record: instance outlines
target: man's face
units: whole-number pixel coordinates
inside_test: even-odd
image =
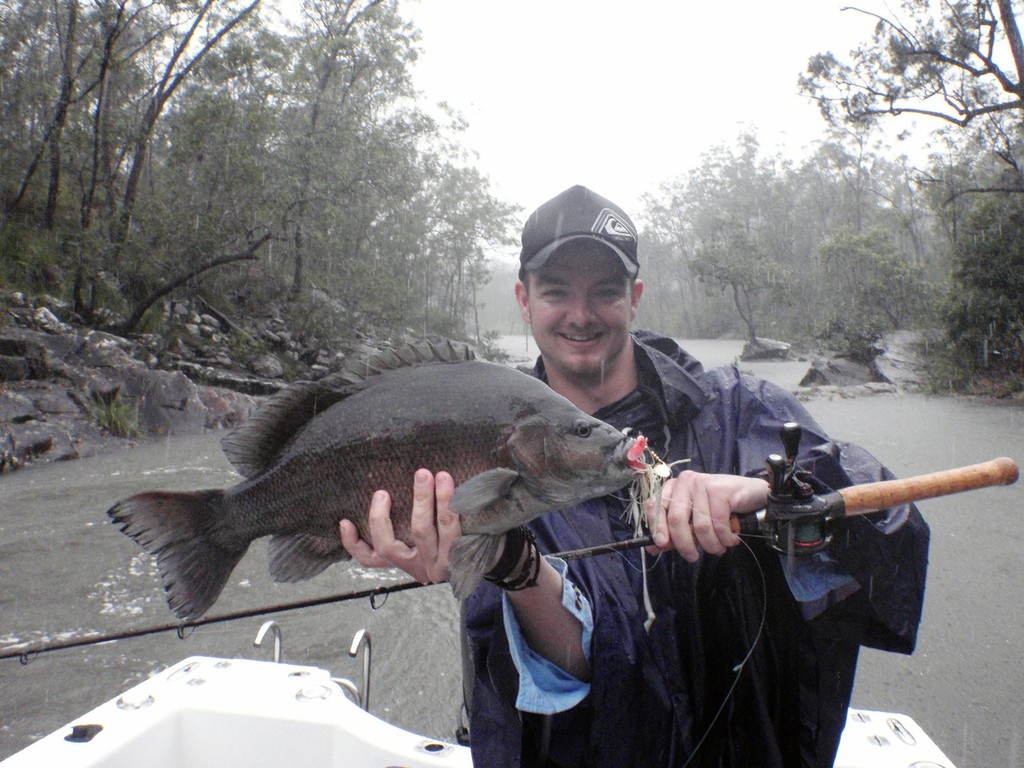
[[[533,335],[542,354],[549,376],[563,376],[577,386],[598,385],[612,378],[617,366],[632,365],[631,356],[623,353],[630,348],[629,329],[643,289],[642,282],[629,279],[617,258],[598,243],[583,240],[571,242],[562,247],[541,270],[526,275],[526,283],[517,284],[516,293],[523,319],[531,326]]]

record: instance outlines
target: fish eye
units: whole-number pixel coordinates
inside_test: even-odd
[[[592,431],[591,425],[587,422],[581,420],[576,422],[574,426],[574,433],[577,437],[584,438],[589,437]]]

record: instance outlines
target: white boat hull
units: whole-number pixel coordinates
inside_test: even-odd
[[[225,766],[311,768],[360,768],[364,766],[401,766],[405,768],[472,768],[470,753],[466,747],[426,738],[386,723],[353,703],[327,671],[318,668],[253,660],[191,657],[142,683],[0,763],[1,768],[139,768],[221,768]],[[905,715],[851,709],[834,768],[955,768],[915,721]]]

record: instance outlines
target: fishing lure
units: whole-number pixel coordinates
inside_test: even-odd
[[[627,464],[635,473],[628,490],[629,500],[624,515],[632,526],[636,537],[646,533],[644,510],[652,503],[656,516],[661,514],[661,493],[664,483],[672,477],[672,471],[675,466],[688,463],[690,459],[685,459],[667,463],[649,447],[647,438],[642,434],[638,434],[633,444],[627,451]]]

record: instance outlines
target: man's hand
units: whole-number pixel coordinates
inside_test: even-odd
[[[448,580],[448,554],[451,544],[461,533],[460,519],[448,507],[454,491],[454,482],[450,474],[441,471],[435,477],[429,470],[419,469],[414,476],[413,501],[410,524],[413,541],[412,547],[395,538],[391,517],[391,497],[386,491],[377,491],[372,499],[368,515],[369,532],[373,545],[361,539],[352,521],[342,519],[340,526],[341,544],[360,565],[373,568],[398,567],[422,583],[436,583]]]
[[[647,508],[648,523],[655,543],[649,550],[652,554],[674,548],[689,562],[697,562],[702,551],[718,556],[741,541],[730,527],[730,517],[735,513],[753,512],[767,505],[768,485],[765,480],[733,475],[700,473],[687,470],[666,482],[662,489],[661,510],[655,510],[651,504]]]

